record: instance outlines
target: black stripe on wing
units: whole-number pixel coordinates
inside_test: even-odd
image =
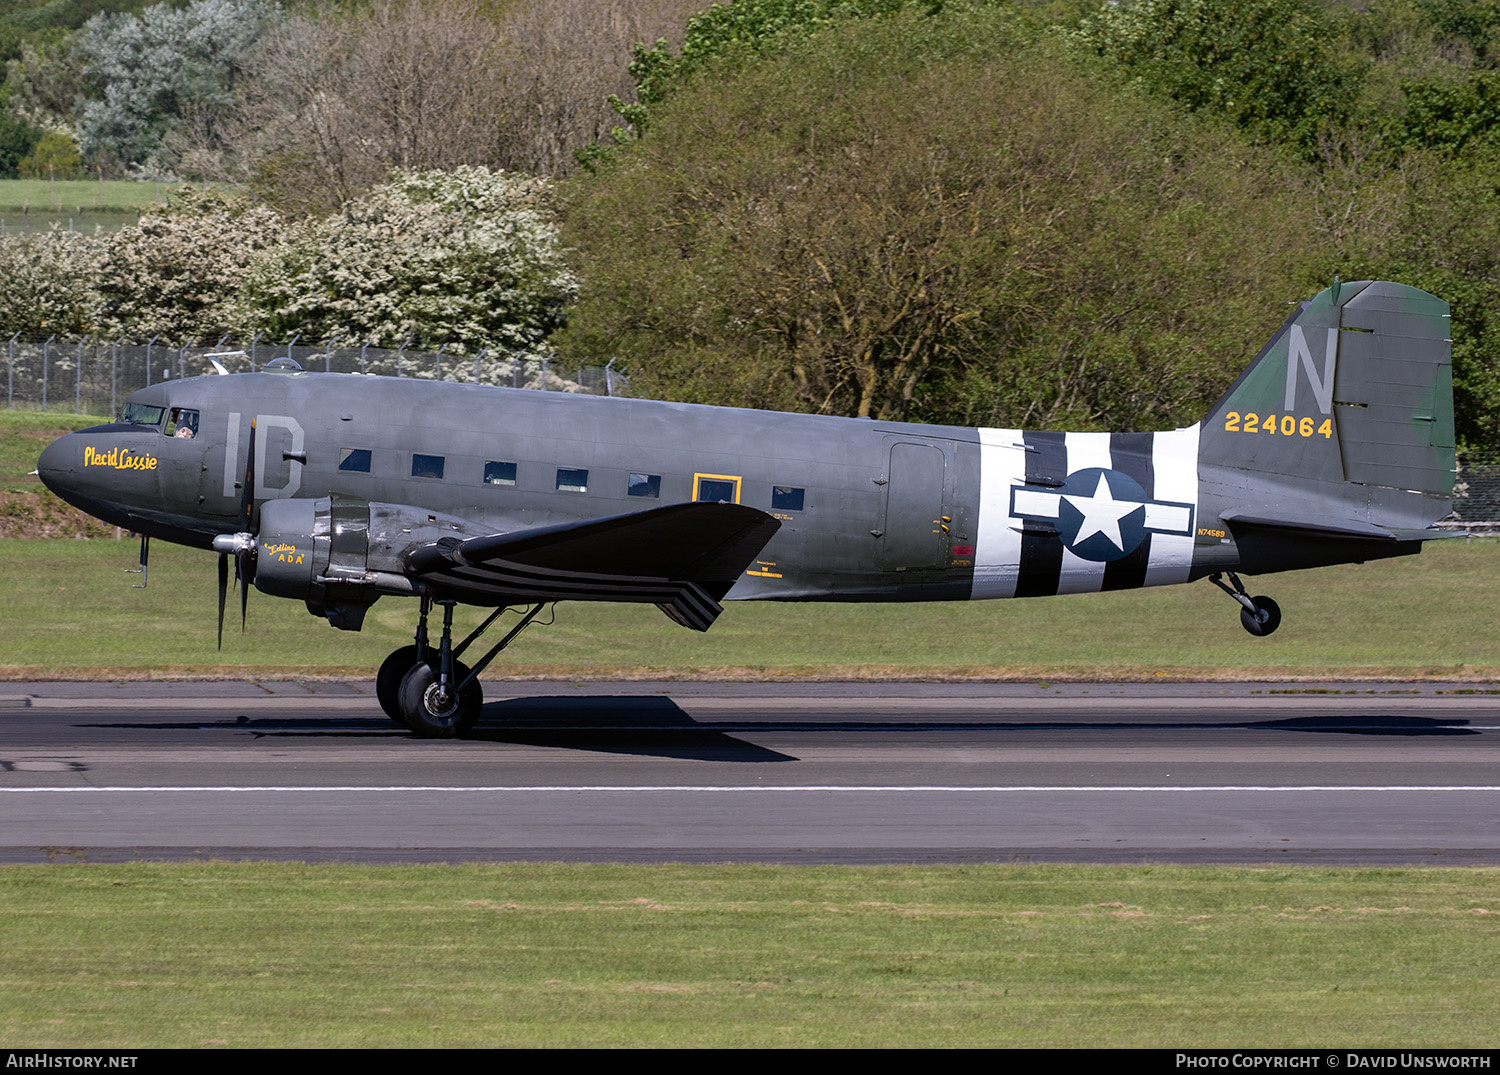
[[[491,604],[575,600],[654,603],[678,624],[705,631],[723,609],[719,602],[779,528],[778,520],[756,509],[724,503],[687,503],[624,515],[464,540],[449,538],[411,549],[404,558],[409,572],[475,603]]]

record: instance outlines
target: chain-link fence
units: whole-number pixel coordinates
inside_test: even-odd
[[[416,350],[404,345],[393,349],[366,342],[303,343],[298,339],[273,343],[258,335],[249,341],[220,340],[176,345],[154,340],[141,344],[104,340],[31,339],[16,335],[6,342],[6,406],[70,409],[80,413],[113,415],[131,391],[164,381],[214,373],[216,365],[231,373],[257,371],[276,359],[291,358],[305,370],[386,375],[604,395],[627,395],[628,380],[610,366],[582,366],[558,363],[553,356],[483,350],[470,356],[449,353],[446,344],[435,351]]]
[[[120,402],[138,387],[215,372],[215,363],[232,373],[254,371],[279,358],[292,358],[305,370],[386,375],[603,395],[628,395],[628,379],[610,366],[580,366],[558,363],[553,356],[482,351],[471,357],[448,353],[446,346],[434,351],[381,347],[371,343],[269,341],[258,335],[246,343],[223,338],[208,344],[173,345],[157,341],[139,344],[102,340],[24,339],[18,334],[6,342],[6,407],[43,407],[100,415],[116,415]],[[1466,452],[1459,456],[1452,515],[1440,525],[1481,534],[1500,535],[1500,450]]]
[[[1466,452],[1459,455],[1455,482],[1453,514],[1439,525],[1454,529],[1464,529],[1474,534],[1495,535],[1500,534],[1500,450],[1490,449]]]

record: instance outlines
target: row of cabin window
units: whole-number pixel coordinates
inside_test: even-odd
[[[698,482],[698,500],[710,502],[735,502],[734,481],[703,478]],[[660,496],[661,475],[630,473],[626,492],[629,496],[656,499]],[[412,477],[439,479],[444,477],[445,457],[413,453],[411,472]],[[803,511],[805,491],[802,487],[773,486],[771,509]],[[583,468],[560,468],[556,472],[556,487],[558,491],[587,492],[589,471]],[[517,464],[513,462],[486,461],[484,472],[484,484],[516,485]],[[342,449],[339,466],[340,471],[368,473],[371,468],[371,449]]]

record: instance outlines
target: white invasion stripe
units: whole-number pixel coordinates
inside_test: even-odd
[[[1200,426],[1196,424],[1186,429],[1154,433],[1152,445],[1154,500],[1193,505],[1195,515],[1198,502],[1198,459]],[[1185,534],[1154,533],[1151,538],[1150,556],[1144,580],[1146,586],[1186,583],[1192,562],[1195,536],[1190,532]],[[1192,519],[1184,519],[1171,529],[1182,530],[1191,526]]]
[[[1071,432],[1064,435],[1064,441],[1067,453],[1066,469],[1070,474],[1078,470],[1091,468],[1112,469],[1112,458],[1109,433],[1093,432],[1083,433]]]
[[[1070,475],[1080,470],[1091,468],[1112,469],[1113,462],[1110,447],[1110,433],[1065,433],[1064,440],[1066,455],[1066,471]],[[1103,561],[1089,560],[1079,556],[1063,546],[1057,594],[1101,591],[1107,564]]]
[[[225,786],[192,785],[184,786],[152,786],[0,787],[0,794],[239,793],[540,793],[557,792],[638,793],[880,793],[884,792],[974,794],[1043,793],[1379,793],[1500,792],[1500,785],[1065,785],[965,786],[937,785],[515,785],[473,786],[412,785],[408,786],[313,785]]]
[[[1017,430],[978,428],[981,453],[979,520],[971,595],[972,599],[1007,598],[1014,597],[1021,553],[1021,537],[1010,514],[1011,487],[1025,481],[1026,457],[1021,431]]]

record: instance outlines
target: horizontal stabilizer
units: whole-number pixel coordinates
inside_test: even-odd
[[[465,600],[483,604],[508,604],[573,599],[657,604],[675,623],[705,631],[722,610],[719,602],[779,528],[780,522],[766,513],[740,505],[704,502],[673,505],[620,516],[467,539],[447,538],[408,551],[405,565],[415,575],[463,594]]]
[[[1377,525],[1347,518],[1325,517],[1279,518],[1231,512],[1222,516],[1223,520],[1235,527],[1246,527],[1282,531],[1293,531],[1300,536],[1387,541],[1423,541],[1465,536],[1464,532],[1434,528],[1416,529],[1385,528]]]

